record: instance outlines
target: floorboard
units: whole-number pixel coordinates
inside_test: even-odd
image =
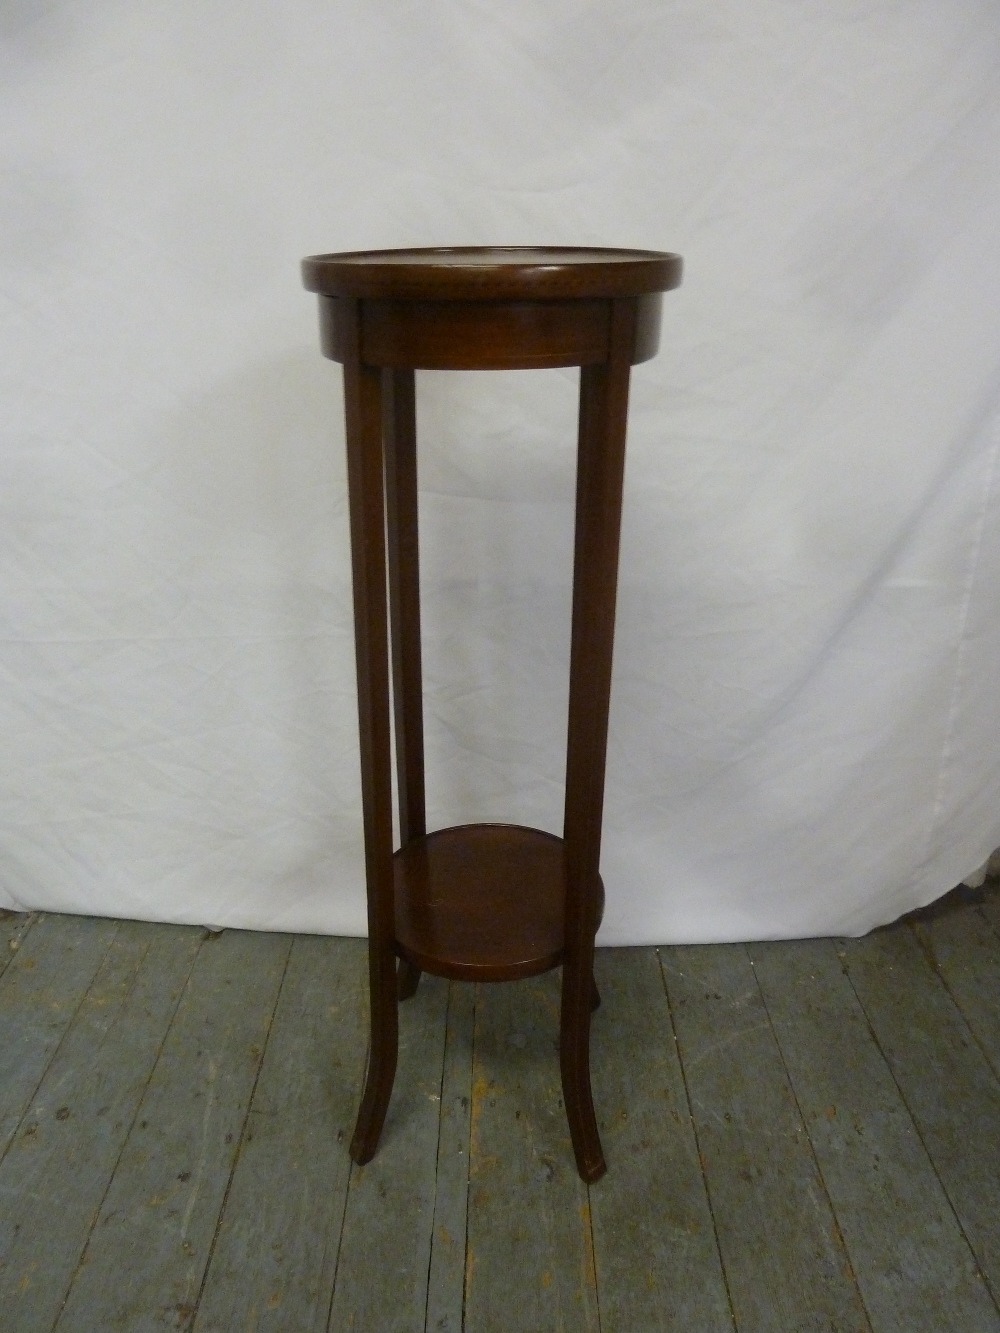
[[[28,914],[0,916],[0,1326],[11,1333],[369,1333],[661,1333],[1000,1333],[1000,885],[965,890],[862,940],[599,950],[595,967],[603,1001],[592,1023],[593,1087],[609,1173],[589,1188],[576,1175],[561,1097],[558,1054],[559,973],[510,985],[468,986],[427,976],[400,1011],[400,1064],[382,1142],[373,1162],[357,1168],[346,1154],[362,1089],[368,1028],[366,942]]]
[[[931,967],[912,932],[879,930],[865,940],[845,942],[840,954],[880,1050],[889,1067],[960,1226],[995,1300],[1000,1296],[1000,1248],[997,1244],[997,1217],[1000,1197],[1000,1085],[958,1008]]]
[[[979,908],[985,919],[989,921],[996,932],[1000,936],[1000,881],[994,879],[986,884],[980,892],[979,899]]]
[[[733,1318],[679,1058],[659,958],[653,948],[598,950],[595,968],[603,1001],[592,1024],[592,1076],[600,1128],[609,1171],[590,1191],[601,1322],[603,1332],[635,1329],[732,1333]]]
[[[586,1333],[599,1327],[588,1191],[576,1172],[561,1095],[558,1048],[559,994],[556,974],[511,984],[480,986],[476,1007],[470,1154],[465,1306],[466,1327],[475,1333],[535,1333],[542,1328],[557,1333]]]
[[[985,907],[1000,897],[995,885],[980,894],[959,888],[940,903],[913,919],[911,926],[929,964],[938,975],[962,1013],[985,1058],[1000,1079],[1000,932],[991,922]]]
[[[463,1326],[472,1091],[473,1049],[476,987],[454,984],[449,987],[445,1064],[442,1082],[440,1120],[436,1165],[436,1185],[425,1327],[433,1333],[460,1333]]]
[[[351,1169],[329,1326],[331,1330],[379,1330],[385,1333],[405,1333],[424,1328],[435,1197],[436,1165],[444,1058],[448,982],[424,975],[415,996],[400,1007],[400,1049],[395,1085],[378,1152],[369,1164]],[[354,1089],[356,1096],[362,1090],[360,1077]]]
[[[327,1326],[342,1231],[350,1167],[345,1147],[352,1133],[356,1093],[364,1071],[367,968],[365,941],[301,936],[293,944],[265,1054],[198,1304],[194,1333],[228,1333],[234,1329],[253,1329],[257,1333],[323,1333]]]
[[[753,946],[751,953],[766,1003],[874,1333],[948,1333],[952,1330],[1000,1331],[1000,1318],[908,1109],[877,1045],[834,943],[822,940]]]
[[[60,1333],[93,1333],[97,1329],[126,1329],[131,1333],[160,1333],[164,1326],[187,1330],[196,1314],[196,1302],[260,1064],[291,943],[288,936],[228,932],[204,941],[136,1113],[116,1169],[55,1328]]]
[[[0,979],[0,1155],[6,1153],[46,1071],[120,928],[117,922],[78,917],[45,916],[32,927]]]
[[[124,922],[118,930],[30,1104],[16,1138],[0,1165],[0,1197],[11,1202],[0,1216],[0,1303],[20,1333],[51,1333],[109,1184],[201,941],[201,931]]]
[[[19,913],[3,910],[0,914],[0,978],[14,959],[27,933],[38,918],[36,913]]]
[[[836,1330],[869,1333],[870,1325],[750,959],[743,945],[664,951],[667,984],[704,1169],[738,1328],[744,1333],[766,1333],[775,1328],[814,1333]]]

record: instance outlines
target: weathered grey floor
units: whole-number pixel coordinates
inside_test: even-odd
[[[558,977],[477,989],[427,978],[401,1012],[402,1056],[381,1151],[367,1168],[351,1167],[346,1151],[365,1060],[365,947],[363,941],[247,934],[56,916],[0,918],[0,1327],[7,1333],[167,1330],[304,1333],[328,1329],[602,1333],[847,1330],[895,1333],[1000,1331],[1000,890],[990,884],[863,940],[599,951],[597,972],[603,1001],[593,1027],[594,1083],[610,1173],[589,1190],[575,1176],[559,1095],[556,1044]]]

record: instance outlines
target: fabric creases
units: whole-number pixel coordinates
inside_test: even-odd
[[[980,0],[675,5],[652,0],[399,6],[356,0],[153,5],[15,7],[0,20],[0,340],[0,738],[0,906],[350,935],[366,931],[341,383],[318,349],[315,299],[299,287],[299,258],[320,251],[426,244],[607,244],[674,250],[685,256],[685,285],[666,296],[660,353],[633,372],[602,866],[608,897],[601,944],[704,941],[862,932],[934,899],[979,869],[1000,843],[1000,486],[1000,257],[994,236],[1000,203],[1000,10]],[[577,374],[417,374],[428,824],[497,819],[561,831],[572,560]]]

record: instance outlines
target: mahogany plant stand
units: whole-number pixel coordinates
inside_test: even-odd
[[[466,981],[499,981],[531,976],[562,964],[560,1065],[566,1111],[578,1170],[585,1181],[596,1181],[606,1170],[592,1099],[589,1063],[590,1014],[598,999],[593,976],[594,942],[605,900],[599,865],[630,366],[656,353],[663,292],[680,284],[680,257],[658,252],[589,248],[465,248],[361,252],[315,256],[303,261],[304,284],[319,295],[323,354],[343,365],[368,910],[371,1033],[366,1082],[350,1153],[358,1164],[372,1159],[392,1091],[397,1057],[397,1001],[413,994],[422,971]],[[478,824],[427,832],[425,817],[414,369],[518,369],[581,366],[564,836],[512,825]],[[391,781],[390,643],[401,847],[394,851]]]

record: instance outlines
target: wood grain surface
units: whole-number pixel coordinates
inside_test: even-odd
[[[610,1172],[588,1187],[574,1171],[557,1074],[559,975],[476,986],[427,976],[400,1012],[400,1078],[386,1117],[383,1152],[361,1168],[347,1154],[367,1036],[365,941],[226,932],[217,938],[195,928],[29,915],[2,918],[7,955],[0,979],[3,1140],[0,1153],[0,1326],[15,1333],[173,1329],[193,1333],[367,1329],[470,1333],[598,1330],[602,1333],[866,1331],[873,1333],[994,1333],[999,1330],[997,1209],[999,888],[988,884],[861,940],[598,950],[595,969],[604,1001],[591,1022],[596,1107]]]

